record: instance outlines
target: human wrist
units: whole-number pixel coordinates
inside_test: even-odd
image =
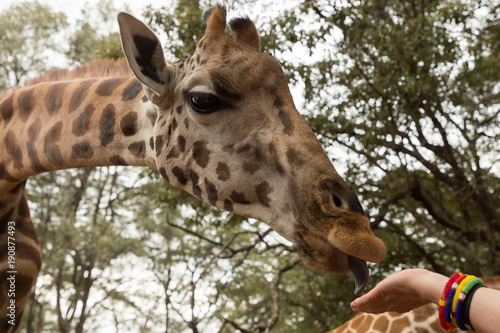
[[[449,278],[443,275],[426,270],[421,269],[415,278],[415,288],[417,288],[418,292],[420,298],[427,303],[431,303],[438,304],[442,292]]]

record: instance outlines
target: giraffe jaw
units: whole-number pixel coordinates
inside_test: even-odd
[[[368,283],[369,277],[369,271],[367,265],[365,261],[355,257],[348,255],[349,267],[353,274],[355,282],[355,290],[354,294],[359,297],[365,289]]]

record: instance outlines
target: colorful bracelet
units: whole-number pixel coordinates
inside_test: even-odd
[[[465,274],[463,274],[453,283],[447,299],[445,314],[445,319],[449,326],[449,330],[457,328],[453,317],[452,316],[453,309],[452,308],[453,302],[456,292],[463,280],[464,280],[469,276]]]
[[[474,277],[476,278],[471,279],[462,290],[459,296],[458,295],[458,300],[456,308],[455,315],[457,325],[460,329],[465,331],[469,329],[464,325],[463,318],[462,308],[464,301],[467,297],[472,297],[472,294],[470,295],[467,294],[471,291],[471,289],[477,285],[484,285],[484,283],[480,278]]]
[[[446,311],[446,307],[450,290],[453,284],[459,277],[463,276],[463,274],[461,273],[454,273],[447,282],[443,290],[441,297],[439,301],[439,310],[438,308],[440,324],[442,328],[446,330],[451,330],[450,326],[447,322],[445,317]]]
[[[456,309],[459,297],[460,294],[467,284],[472,280],[476,278],[474,275],[470,275],[463,279],[462,281],[458,287],[456,291],[455,295],[453,299],[452,311],[456,316]]]

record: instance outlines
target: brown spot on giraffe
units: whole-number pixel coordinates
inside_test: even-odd
[[[197,173],[191,170],[189,170],[189,177],[191,181],[192,185],[193,193],[197,198],[201,198],[202,194],[202,191],[200,186],[199,185],[199,177]]]
[[[268,182],[264,181],[257,185],[255,190],[259,201],[263,206],[270,207],[271,200],[269,197],[270,191],[271,193],[271,188]]]
[[[185,137],[181,135],[180,134],[177,138],[177,142],[179,149],[180,152],[184,152],[185,151],[186,141]]]
[[[26,121],[32,113],[34,109],[34,101],[33,90],[35,89],[29,89],[20,93],[18,99],[18,103],[20,111],[20,116],[21,120]]]
[[[146,113],[147,118],[150,120],[151,124],[152,125],[154,126],[156,122],[157,117],[157,113],[151,110]]]
[[[156,151],[156,157],[158,157],[161,153],[163,146],[163,135],[160,135],[156,136],[155,144],[154,144]]]
[[[182,185],[186,185],[187,183],[187,179],[185,175],[183,170],[176,166],[172,169],[172,173],[176,178],[178,182]]]
[[[169,181],[169,178],[167,173],[164,167],[162,167],[159,169],[159,173],[163,176],[162,177],[168,181]]]
[[[205,184],[205,190],[207,194],[208,198],[207,198],[210,204],[215,205],[218,199],[218,192],[216,186],[205,178],[204,182]]]
[[[122,94],[122,101],[125,102],[135,99],[139,94],[139,93],[143,91],[142,86],[138,80],[133,79],[129,84],[124,90]]]
[[[38,117],[28,128],[28,137],[30,142],[33,142],[37,140],[42,126],[41,121]]]
[[[198,165],[203,168],[204,168],[208,165],[210,156],[210,152],[207,148],[207,142],[205,141],[195,141],[193,145],[192,154],[193,158]]]
[[[217,174],[217,178],[222,181],[226,181],[230,179],[230,170],[229,166],[225,163],[223,162],[219,162],[217,166],[216,172]]]
[[[278,113],[278,115],[283,125],[284,129],[284,133],[287,135],[291,135],[293,132],[293,124],[286,112],[285,112],[282,110],[281,109]]]
[[[176,130],[178,125],[176,120],[177,119],[173,118],[172,123],[172,131],[175,131]]]
[[[287,160],[289,164],[295,167],[300,167],[304,165],[306,163],[305,162],[297,151],[293,148],[288,148],[287,152],[286,153]]]
[[[230,198],[232,201],[232,202],[244,205],[249,205],[250,203],[246,198],[244,193],[236,191],[232,191]]]
[[[273,101],[274,106],[279,109],[281,109],[284,105],[282,98],[280,96],[276,96],[274,100]]]
[[[112,164],[113,165],[128,165],[124,159],[121,156],[117,155],[112,155],[109,160]]]
[[[252,175],[258,170],[261,168],[260,164],[257,163],[253,161],[245,161],[243,164],[243,170],[251,175]]]
[[[92,103],[88,105],[87,104],[79,117],[74,120],[72,128],[72,132],[76,137],[82,136],[86,134],[90,128],[91,120],[91,118],[95,110],[95,108]]]
[[[111,78],[109,79],[103,80],[97,87],[95,92],[99,95],[102,96],[110,96],[115,90],[116,89],[128,79],[126,78]]]
[[[124,117],[123,116],[120,122],[120,128],[124,136],[132,136],[136,134],[138,129],[137,128],[138,126],[137,121],[138,117],[137,112],[133,111],[128,112]]]
[[[383,331],[387,329],[390,325],[389,321],[387,317],[383,317],[374,321],[373,328],[374,329],[379,331]]]
[[[28,157],[31,163],[31,167],[35,173],[39,173],[44,172],[49,170],[42,166],[39,159],[37,150],[35,147],[35,143],[39,136],[40,131],[42,126],[41,121],[38,117],[28,128],[28,136],[29,140],[26,144]]]
[[[65,89],[66,89],[66,84],[64,83],[56,83],[49,88],[46,96],[44,101],[46,109],[48,110],[51,116],[55,114],[60,108],[63,100],[60,98],[63,94]]]
[[[86,98],[89,92],[89,89],[95,81],[96,80],[86,80],[88,81],[83,81],[78,88],[74,91],[70,100],[69,107],[69,112],[73,112],[79,108]]]
[[[72,158],[79,159],[89,159],[93,157],[93,150],[89,142],[87,141],[83,141],[72,146]]]
[[[272,141],[268,146],[269,151],[276,168],[280,174],[283,174],[284,172],[283,166],[282,165],[277,151],[274,143]]]
[[[47,133],[44,138],[44,152],[47,157],[50,161],[52,163],[58,167],[62,167],[64,163],[59,145],[58,144],[61,138],[62,124],[62,120],[53,125],[52,127]]]
[[[19,169],[23,167],[22,158],[23,160],[22,151],[20,147],[17,143],[16,136],[13,131],[9,130],[4,138],[4,142],[6,149],[7,153],[12,156],[14,168]]]
[[[410,324],[409,320],[407,317],[403,317],[397,319],[392,322],[391,327],[392,330],[399,332],[401,331]]]
[[[0,113],[2,116],[3,121],[4,119],[4,127],[9,123],[12,117],[14,109],[13,106],[13,93],[6,98],[1,101],[0,106]]]
[[[179,157],[180,151],[178,146],[173,146],[168,153],[166,158],[168,159],[166,160]]]
[[[228,200],[230,199],[226,199],[224,200],[224,204],[223,206],[225,210],[230,211],[232,212],[233,210],[233,205],[232,201]]]
[[[105,146],[112,142],[114,138],[115,134],[115,130],[114,130],[116,118],[115,112],[115,108],[113,104],[108,104],[103,110],[100,120],[100,132],[99,137],[101,145]]]
[[[128,149],[133,156],[140,158],[144,158],[146,155],[146,145],[145,141],[136,141],[138,142],[134,142],[129,145]]]

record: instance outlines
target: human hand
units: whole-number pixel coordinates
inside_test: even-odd
[[[351,303],[351,307],[354,311],[358,311],[374,313],[380,313],[388,311],[394,311],[400,313],[407,312],[413,309],[432,302],[437,304],[442,290],[447,281],[445,276],[422,269],[407,269],[391,275],[382,281],[368,293],[358,298]]]

